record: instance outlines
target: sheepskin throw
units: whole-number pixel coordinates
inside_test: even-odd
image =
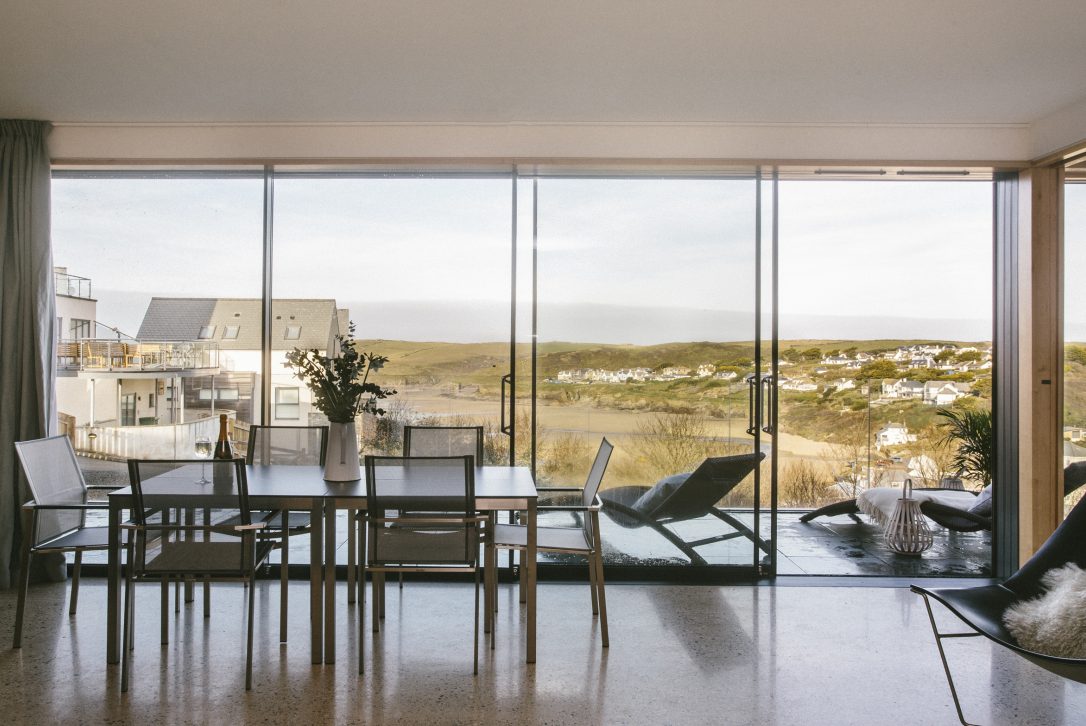
[[[1003,623],[1022,647],[1043,654],[1069,658],[1086,658],[1086,571],[1072,563],[1049,571],[1043,575],[1041,582],[1048,591],[1036,598],[1016,603],[1008,608],[1003,615]]]

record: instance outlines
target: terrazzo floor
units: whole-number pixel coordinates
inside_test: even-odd
[[[903,588],[881,587],[608,585],[611,647],[603,650],[585,584],[540,585],[538,664],[525,666],[522,614],[512,587],[502,586],[496,650],[483,649],[478,677],[472,677],[471,622],[473,601],[471,585],[409,582],[403,591],[389,587],[385,628],[377,637],[365,629],[366,675],[357,675],[358,611],[338,595],[337,664],[313,667],[309,661],[306,582],[292,582],[289,644],[278,644],[278,584],[273,580],[258,582],[253,691],[244,692],[244,589],[229,584],[214,587],[212,618],[204,620],[199,605],[186,606],[171,620],[169,645],[159,645],[157,586],[140,586],[131,691],[119,694],[119,666],[105,666],[105,585],[100,578],[85,578],[80,593],[80,613],[68,618],[65,583],[32,586],[22,650],[0,649],[0,685],[6,724],[176,723],[633,724],[952,724],[957,722],[921,600]],[[978,638],[948,642],[949,655],[969,719],[984,724],[1080,724],[1086,721],[1086,686],[1064,681]],[[0,632],[10,637],[14,621],[15,593],[0,591]]]

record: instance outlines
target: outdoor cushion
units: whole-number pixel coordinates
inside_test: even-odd
[[[977,497],[977,501],[970,507],[968,511],[974,514],[981,516],[990,517],[992,514],[992,487],[990,483],[981,491]]]
[[[687,472],[669,476],[660,480],[634,502],[631,508],[648,515],[658,507],[691,476],[693,472]]]
[[[884,525],[889,522],[898,500],[902,497],[903,489],[883,487],[865,490],[856,498],[859,510]],[[919,502],[932,501],[951,507],[964,510],[975,502],[976,495],[966,491],[946,490],[912,490],[911,498]]]

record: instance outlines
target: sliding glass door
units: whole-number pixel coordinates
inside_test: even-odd
[[[759,512],[771,500],[760,496],[768,486],[767,414],[772,396],[767,340],[759,331],[759,189],[754,170],[717,177],[612,177],[542,176],[519,180],[518,289],[531,289],[531,315],[519,315],[518,340],[533,350],[517,379],[518,400],[535,404],[519,408],[531,441],[537,482],[551,486],[582,486],[602,438],[616,446],[602,484],[604,557],[608,565],[639,573],[689,567],[748,575],[769,572],[772,534]],[[557,569],[574,562],[556,556],[546,563]],[[569,517],[555,517],[554,524],[575,524]]]

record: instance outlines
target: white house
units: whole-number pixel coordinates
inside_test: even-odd
[[[923,399],[924,395],[924,384],[917,381],[912,381],[904,378],[899,380],[882,381],[881,386],[881,397],[888,399]]]
[[[807,379],[782,379],[780,385],[780,389],[801,392],[810,392],[818,390],[818,386],[814,383]]]
[[[698,366],[696,373],[697,377],[702,378],[710,377],[714,374],[716,369],[715,365],[706,363]]]
[[[184,379],[182,394],[187,410],[235,410],[239,420],[253,422],[259,419],[261,387],[261,333],[260,300],[256,298],[175,298],[153,297],[136,336],[142,341],[190,340],[215,342],[219,349],[219,369],[212,374]],[[320,417],[312,407],[309,389],[285,367],[286,353],[293,348],[315,349],[325,354],[334,343],[334,337],[347,330],[349,312],[338,308],[334,299],[275,299],[272,304],[270,425],[306,425]]]
[[[878,447],[899,445],[917,441],[917,436],[909,433],[907,427],[901,423],[890,422],[877,432],[876,437],[876,444]]]
[[[924,383],[922,396],[924,403],[931,405],[945,406],[962,397],[968,395],[970,387],[965,383],[949,381],[929,381]]]

